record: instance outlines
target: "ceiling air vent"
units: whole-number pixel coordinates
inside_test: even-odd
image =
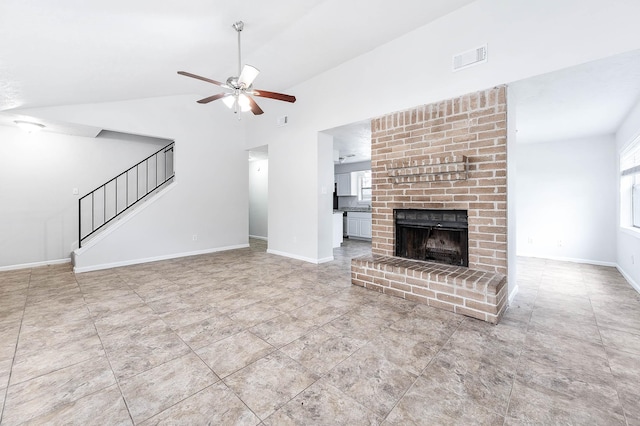
[[[471,66],[486,62],[487,60],[487,46],[486,44],[482,46],[459,54],[453,57],[453,70],[454,72]]]

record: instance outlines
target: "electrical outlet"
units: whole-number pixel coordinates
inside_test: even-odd
[[[195,233],[192,237],[192,241],[197,241],[198,239],[198,235],[196,234]]]
[[[560,247],[564,246],[563,245],[563,241],[562,240],[558,240],[557,242],[557,246]]]
[[[528,241],[527,239],[528,244],[533,244],[533,239],[532,237],[528,237]]]

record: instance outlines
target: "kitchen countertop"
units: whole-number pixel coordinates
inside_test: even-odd
[[[338,209],[334,209],[334,213],[347,212],[372,212],[372,209],[367,207],[345,207]]]

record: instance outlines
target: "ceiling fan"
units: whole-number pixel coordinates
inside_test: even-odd
[[[274,99],[292,103],[297,100],[294,96],[268,91],[253,88],[253,82],[259,73],[258,69],[250,65],[246,64],[242,67],[241,56],[241,32],[244,28],[244,24],[241,20],[232,25],[238,34],[238,76],[229,77],[224,83],[184,71],[178,71],[178,74],[197,79],[214,84],[228,90],[228,92],[216,94],[197,101],[198,103],[205,104],[220,99],[230,108],[234,109],[234,112],[251,110],[254,115],[260,115],[264,112],[251,96],[255,96]]]

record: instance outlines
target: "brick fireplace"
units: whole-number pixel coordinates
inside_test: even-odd
[[[372,255],[354,259],[352,263],[352,284],[496,323],[507,307],[507,239],[506,86],[501,86],[448,100],[386,115],[372,120],[372,218]],[[398,236],[395,220],[400,212],[427,211],[446,214],[463,211],[466,220],[464,250],[468,250],[463,264],[444,264],[438,256],[407,259],[396,255]],[[439,230],[435,222],[429,230],[424,232],[428,237]],[[419,245],[420,237],[411,236],[412,245]],[[440,238],[444,247],[436,250],[446,251],[447,239]],[[416,248],[421,253],[430,247]]]

